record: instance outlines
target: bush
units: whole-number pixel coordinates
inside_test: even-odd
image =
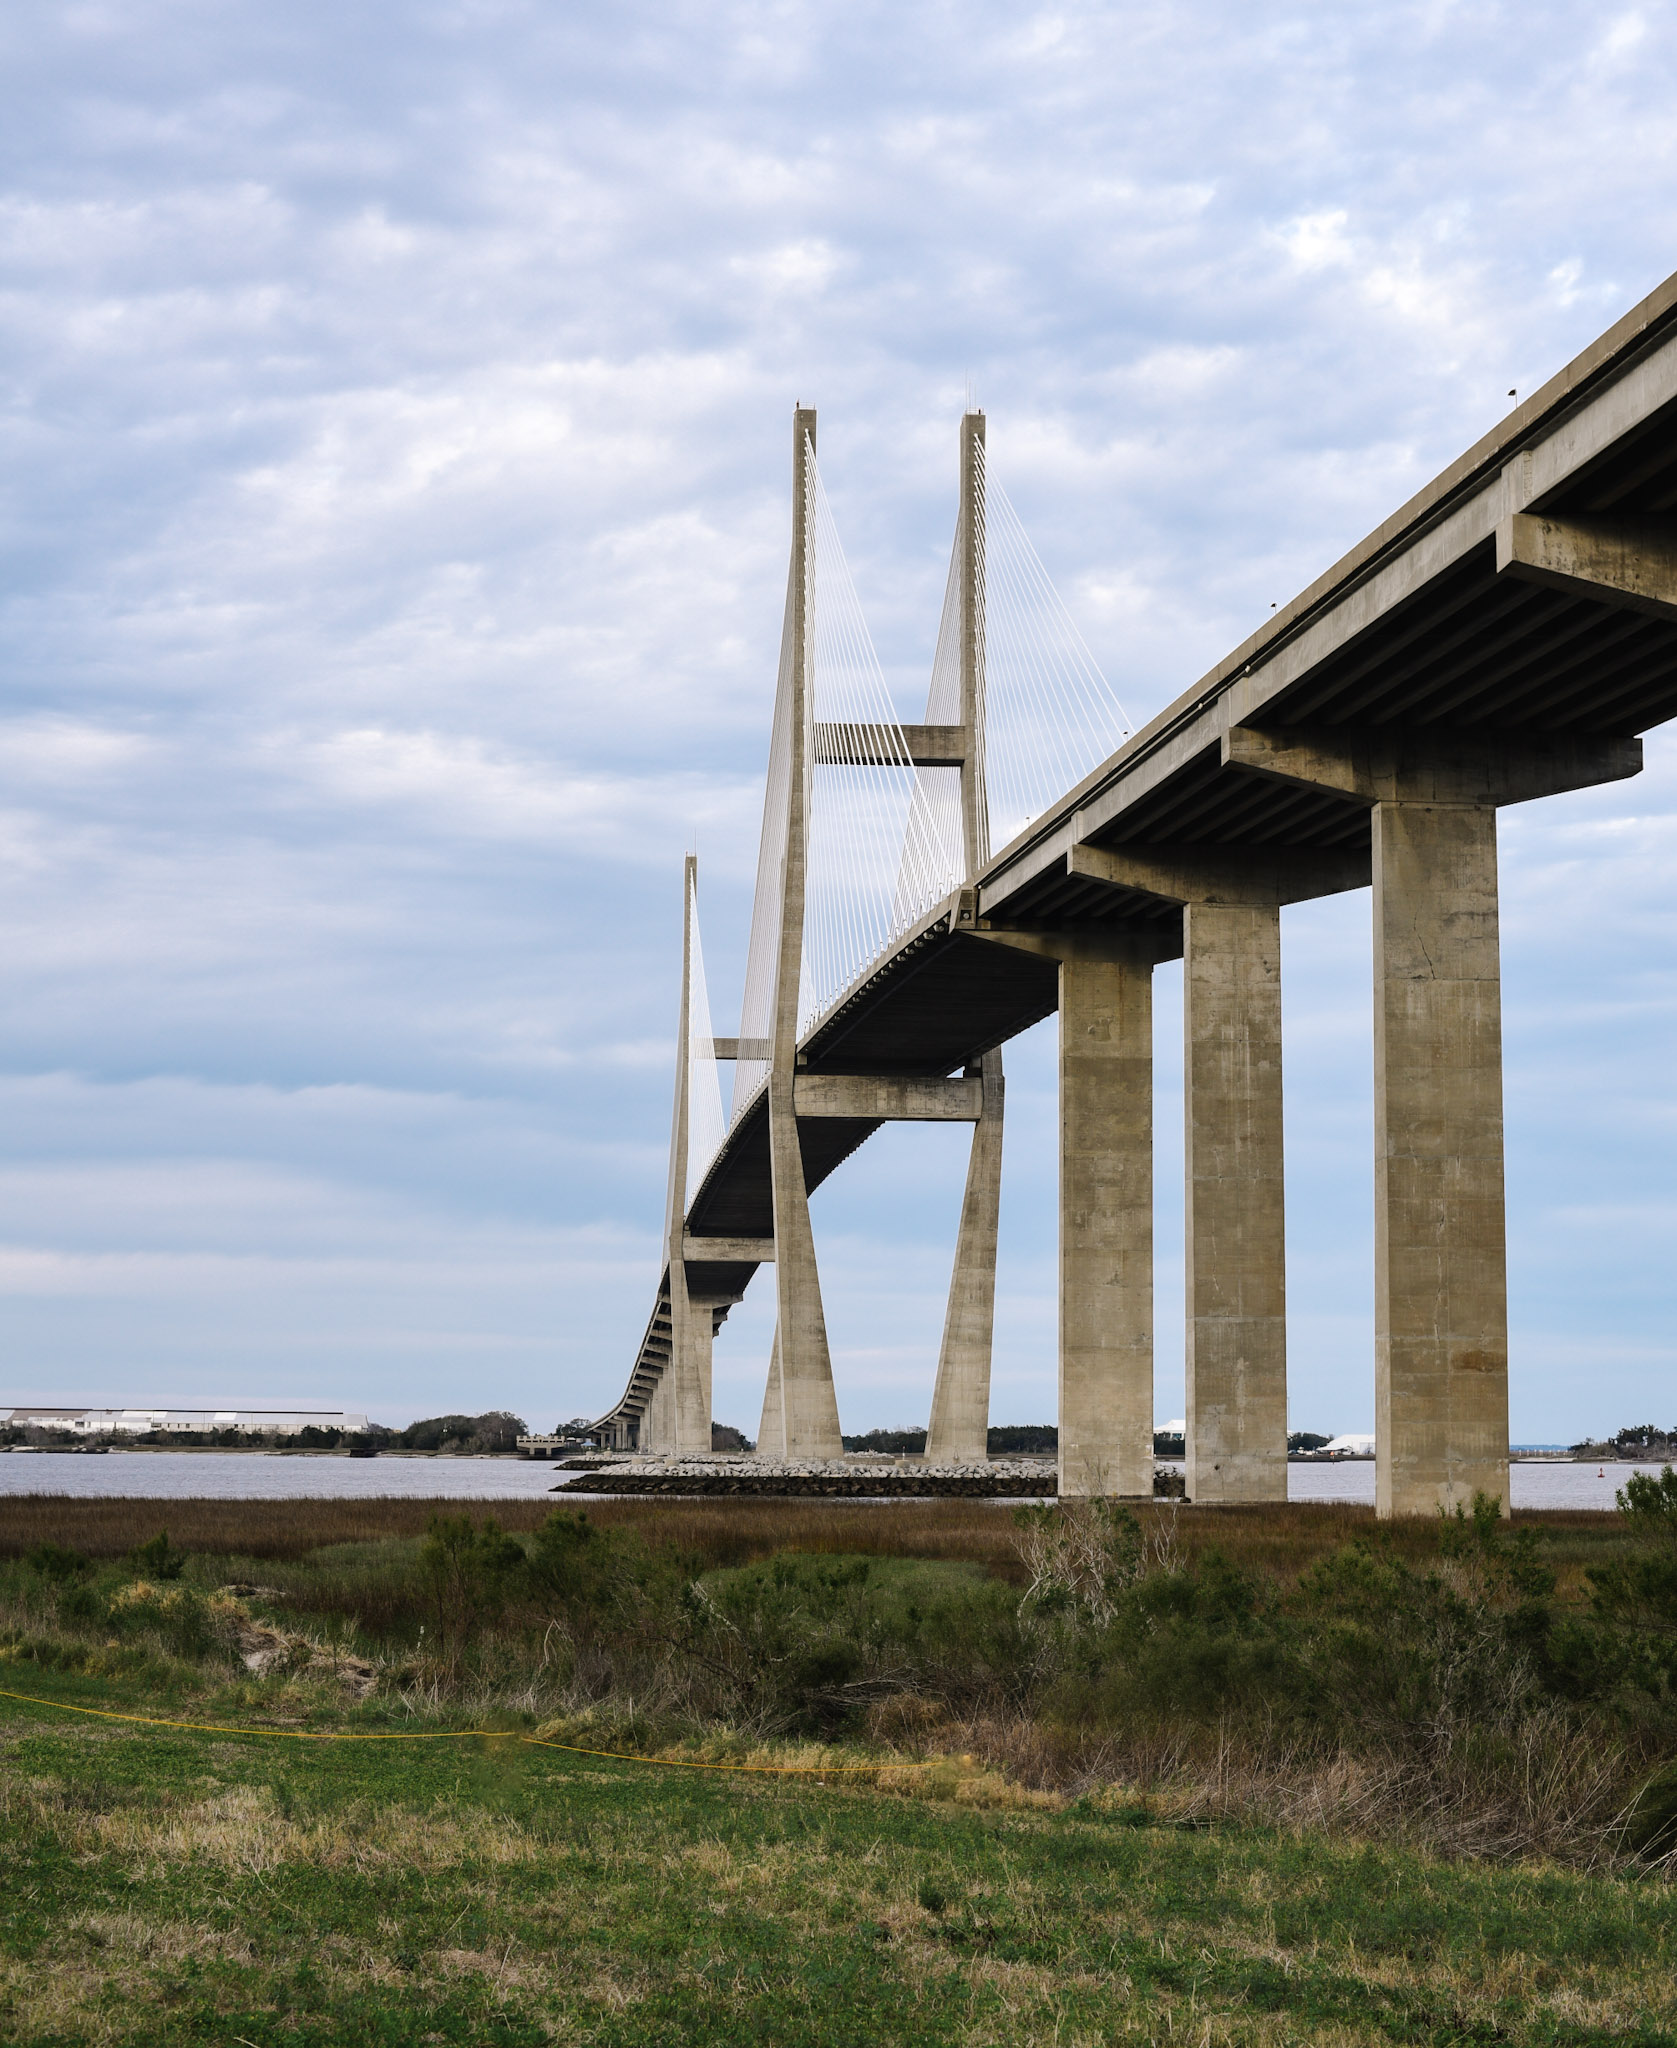
[[[669,1604],[686,1576],[670,1552],[655,1552],[635,1530],[602,1530],[583,1512],[556,1508],[532,1539],[528,1556],[528,1579],[532,1594],[545,1611],[556,1613],[580,1633],[593,1638],[607,1630],[632,1632],[656,1618],[667,1620]]]
[[[133,1568],[149,1577],[164,1580],[175,1580],[181,1576],[188,1554],[171,1546],[166,1528],[128,1553],[127,1562]]]
[[[59,1581],[70,1581],[83,1575],[91,1569],[91,1560],[80,1551],[60,1546],[51,1542],[43,1542],[28,1552],[25,1559],[26,1564],[43,1577]]]
[[[1022,1696],[1035,1659],[1014,1590],[960,1566],[867,1557],[786,1555],[712,1575],[690,1587],[686,1602],[687,1646],[740,1710],[773,1726],[830,1735],[852,1724],[864,1711],[899,1694],[914,1694],[956,1708]]]
[[[476,1626],[492,1622],[501,1613],[511,1577],[524,1566],[525,1552],[517,1540],[506,1534],[492,1516],[476,1528],[468,1516],[432,1516],[419,1555],[419,1568],[428,1588],[439,1631],[445,1640],[456,1643]]]

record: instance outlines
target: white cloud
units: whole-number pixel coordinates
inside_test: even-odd
[[[1307,272],[1350,265],[1354,256],[1353,242],[1348,229],[1349,216],[1344,209],[1338,209],[1301,216],[1277,230],[1277,238],[1298,267]]]
[[[121,1337],[142,1358],[279,1386],[327,1347],[453,1404],[471,1347],[400,1351],[403,1235],[459,1282],[435,1320],[493,1335],[507,1400],[572,1412],[610,1398],[651,1287],[609,1256],[502,1295],[487,1241],[533,1275],[575,1230],[657,1228],[679,855],[698,840],[718,1026],[736,1002],[784,568],[788,408],[821,405],[823,467],[883,660],[906,705],[923,693],[951,523],[954,415],[975,378],[998,466],[1115,688],[1141,717],[1195,677],[1664,273],[1673,190],[1672,24],[1656,11],[1422,4],[1360,12],[1312,0],[1280,17],[1215,1],[967,10],[655,0],[553,9],[458,3],[410,14],[396,43],[354,9],[136,2],[17,12],[2,25],[0,631],[9,707],[0,742],[0,1070],[29,1095],[0,1158],[25,1262],[140,1262]],[[1670,1190],[1616,1105],[1669,1105],[1672,784],[1662,766],[1642,786],[1510,817],[1504,839],[1511,1087],[1538,1192],[1606,1157],[1651,1215]],[[1288,1006],[1300,1060],[1301,1388],[1327,1400],[1366,1287],[1340,1219],[1365,1197],[1359,1001],[1341,927],[1300,921]],[[820,1199],[905,1330],[887,1370],[924,1381],[959,1167],[939,1152],[921,1199],[857,1161]],[[1051,1213],[1051,1117],[1022,1087],[1013,1120],[1007,1400],[1046,1414],[1053,1383],[1039,1219]],[[1627,1361],[1674,1305],[1521,1213],[1528,1237]],[[70,1290],[11,1298],[6,1347],[70,1376],[114,1341]],[[1561,1119],[1561,1084],[1612,1045],[1611,1144]],[[717,1368],[741,1410],[765,1338],[754,1305],[731,1318]],[[314,1209],[342,1239],[332,1259],[294,1247],[268,1294],[262,1262]],[[834,1308],[859,1374],[880,1332]],[[260,1309],[229,1325],[224,1274]],[[121,1170],[90,1140],[122,1126]]]

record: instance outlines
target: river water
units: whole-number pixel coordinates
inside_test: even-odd
[[[111,1452],[106,1455],[44,1452],[0,1453],[0,1494],[53,1494],[80,1497],[263,1499],[404,1497],[496,1500],[546,1495],[561,1478],[551,1463],[507,1457],[437,1457],[352,1459],[348,1456],[251,1452]]]
[[[400,1458],[352,1459],[347,1456],[158,1451],[90,1454],[41,1452],[0,1454],[0,1494],[50,1494],[80,1497],[281,1499],[401,1497],[496,1500],[544,1497],[562,1482],[562,1474],[551,1464],[507,1458]],[[1658,1471],[1658,1466],[1533,1461],[1515,1463],[1511,1470],[1512,1505],[1529,1509],[1613,1509],[1615,1493],[1632,1470]],[[1371,1460],[1289,1465],[1289,1497],[1296,1501],[1374,1502],[1374,1466]]]

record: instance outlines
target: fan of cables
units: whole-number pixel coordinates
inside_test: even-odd
[[[812,745],[799,1025],[804,1031],[928,910],[966,880],[958,767],[914,768],[850,575],[812,448],[808,460],[806,625]],[[960,723],[965,548],[981,549],[984,575],[974,580],[983,614],[977,622],[978,785],[983,792],[977,835],[981,862],[1046,811],[1128,737],[1132,728],[1038,557],[1001,482],[985,470],[984,443],[977,440],[976,532],[956,531],[925,714],[928,725]],[[735,1117],[766,1079],[773,1024],[791,761],[791,691],[795,592],[789,580],[733,1101]]]
[[[690,938],[687,1002],[688,1030],[688,1118],[685,1205],[689,1205],[727,1133],[727,1120],[724,1113],[699,927],[696,872],[690,883],[691,896],[687,908]]]
[[[988,472],[980,495],[984,510],[984,753],[989,847],[999,849],[1051,807],[1125,740],[1133,730],[1122,706],[1100,670],[1047,573],[998,477]],[[985,451],[979,442],[974,453],[982,466]]]
[[[815,752],[812,776],[800,1025],[808,1026],[923,913],[960,882],[932,817],[855,591],[818,468],[810,459],[813,604],[810,608]]]

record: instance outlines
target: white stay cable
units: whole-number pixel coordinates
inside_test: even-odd
[[[688,1049],[688,1134],[685,1203],[690,1204],[710,1164],[723,1142],[728,1128],[723,1106],[699,924],[695,873],[689,907],[691,940],[688,997],[689,1040]]]
[[[773,1037],[776,975],[778,961],[791,756],[791,697],[793,660],[794,589],[789,569],[764,805],[740,1023],[741,1056],[735,1067],[730,1120],[735,1119],[760,1088],[768,1074],[768,1047]]]
[[[965,879],[958,768],[915,769],[862,613],[812,448],[808,450],[806,653],[809,781],[804,939],[798,1013],[805,1029],[919,917]],[[983,671],[979,751],[987,814],[980,842],[1002,847],[1115,750],[1132,728],[1041,562],[978,440],[980,531]],[[734,1069],[733,1116],[755,1095],[766,1077],[773,1028],[790,776],[794,595],[789,578],[741,1022],[742,1056]],[[964,536],[956,530],[926,708],[928,724],[957,724],[960,716]]]
[[[953,543],[925,713],[927,724],[957,724],[961,714],[961,685],[962,587],[964,563],[963,538],[959,522]],[[932,767],[919,770],[936,867],[946,880],[939,894],[946,894],[964,880],[965,856],[961,809],[961,770],[957,767]],[[899,879],[898,898],[905,911],[916,894],[915,879],[909,871],[906,859]]]
[[[811,454],[813,500],[810,526],[815,562],[812,605],[813,737],[804,959],[799,1021],[807,1026],[920,914],[954,887],[940,833],[914,766],[851,580],[820,474]]]
[[[999,848],[1061,798],[1129,736],[1132,728],[1119,700],[1106,681],[1041,562],[999,480],[990,471],[984,479],[985,549],[986,744],[984,749],[991,846]]]

